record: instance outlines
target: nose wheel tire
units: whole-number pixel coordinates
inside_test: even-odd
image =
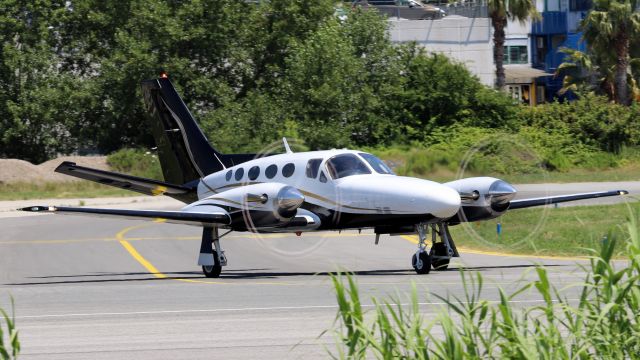
[[[448,256],[447,251],[446,245],[441,242],[433,244],[430,250],[431,264],[434,270],[441,271],[447,270],[450,261],[449,258],[442,258]]]
[[[429,274],[431,267],[431,257],[425,252],[421,252],[418,254],[414,254],[412,257],[412,265],[417,274]]]
[[[208,278],[217,278],[220,276],[222,268],[221,264],[220,264],[217,252],[215,250],[213,251],[214,265],[208,265],[202,266],[203,274]]]

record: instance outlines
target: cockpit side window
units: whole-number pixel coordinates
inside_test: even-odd
[[[371,174],[371,172],[367,166],[355,154],[341,154],[333,157],[327,161],[327,167],[330,174],[333,179],[337,179],[360,174]]]
[[[306,166],[306,177],[311,178],[315,179],[317,177],[320,165],[322,161],[322,159],[312,159],[310,160],[309,160]]]
[[[377,172],[381,174],[390,174],[395,175],[391,169],[381,160],[375,156],[367,153],[359,153],[360,156],[366,160],[373,169]]]
[[[321,170],[319,180],[321,183],[325,183],[327,182],[327,178],[323,170],[322,172]]]

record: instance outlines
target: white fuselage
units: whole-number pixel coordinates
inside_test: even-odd
[[[360,215],[409,216],[413,219],[424,215],[424,222],[450,218],[458,212],[461,202],[458,192],[451,188],[435,182],[416,178],[397,176],[382,170],[366,160],[363,156],[373,156],[359,151],[345,150],[320,151],[282,154],[258,158],[217,172],[205,177],[198,186],[198,199],[203,200],[212,200],[218,206],[232,209],[241,206],[242,199],[225,196],[229,190],[259,184],[273,183],[289,185],[299,190],[304,196],[304,204],[301,209],[308,209],[321,215],[349,214],[355,216]],[[357,168],[361,173],[351,174],[349,168]]]

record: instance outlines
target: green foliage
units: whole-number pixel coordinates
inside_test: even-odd
[[[18,335],[18,331],[15,326],[15,317],[13,313],[14,309],[13,297],[11,300],[12,310],[12,315],[10,316],[5,310],[0,308],[0,314],[6,326],[6,330],[1,320],[0,322],[0,359],[5,360],[16,359],[21,349]],[[5,344],[5,332],[7,335],[7,341]]]
[[[636,86],[634,90],[638,90],[635,83],[629,81],[628,73],[630,69],[630,55],[637,51],[631,47],[639,44],[635,43],[640,35],[640,13],[637,8],[640,4],[637,0],[595,0],[592,9],[581,22],[581,29],[590,51],[594,54],[600,69],[600,73],[611,80],[609,82],[613,84],[612,89],[612,97],[617,103],[627,105],[631,99],[628,85]]]
[[[337,332],[340,342],[337,351],[338,357],[358,359],[372,357],[384,359],[400,358],[439,359],[496,359],[500,358],[543,359],[637,358],[640,353],[640,230],[637,218],[633,213],[624,231],[616,229],[609,232],[599,251],[593,250],[589,266],[584,267],[586,275],[578,287],[580,295],[578,301],[570,299],[550,281],[547,271],[543,266],[536,266],[537,280],[526,283],[510,294],[498,287],[499,299],[496,303],[485,300],[483,294],[483,278],[480,273],[461,270],[461,278],[465,291],[462,297],[455,294],[435,297],[445,304],[436,317],[425,325],[415,287],[406,307],[397,297],[385,302],[373,299],[374,310],[369,314],[363,312],[356,281],[348,275],[346,286],[341,275],[332,276],[339,308],[337,315],[340,325]],[[522,292],[535,291],[543,301],[541,305],[517,308],[513,303]],[[619,242],[625,244],[626,262],[614,264],[611,259]]]
[[[107,158],[107,164],[115,171],[141,177],[153,179],[163,180],[163,177],[159,161],[157,155],[137,149],[123,149],[111,154]]]
[[[353,145],[369,145],[388,142],[395,134],[387,115],[393,116],[393,103],[388,102],[400,88],[400,68],[397,63],[397,55],[388,38],[386,23],[377,13],[355,9],[343,23],[334,18],[327,21],[305,41],[293,47],[291,55],[287,60],[287,74],[282,87],[283,104],[287,104],[293,118],[299,123],[300,136],[312,149],[342,147]]]
[[[0,54],[0,89],[1,155],[39,162],[58,154],[88,148],[108,153],[123,147],[151,148],[153,143],[144,120],[146,115],[139,87],[140,80],[155,77],[161,69],[166,70],[215,145],[225,151],[256,151],[292,129],[310,149],[388,144],[406,136],[419,140],[438,124],[468,123],[480,126],[503,126],[511,119],[515,109],[505,97],[482,87],[462,65],[452,63],[444,57],[427,55],[415,46],[397,48],[390,43],[386,20],[376,12],[357,9],[346,11],[346,20],[337,21],[334,1],[277,0],[255,4],[227,0],[180,2],[161,0],[125,0],[112,4],[94,0],[44,0],[39,2],[4,2],[0,16],[3,50]]]
[[[563,86],[557,94],[562,95],[569,91],[579,97],[590,94],[606,95],[610,101],[614,101],[615,93],[613,86],[614,84],[614,74],[615,70],[609,53],[587,53],[573,49],[563,48],[559,50],[566,55],[564,62],[560,64],[555,75],[563,77]]]
[[[588,256],[592,254],[589,249],[598,248],[607,230],[618,225],[628,214],[627,203],[613,205],[569,206],[525,209],[516,211],[509,211],[496,220],[490,221],[461,224],[450,228],[452,236],[456,241],[457,247],[514,254],[550,256]],[[624,257],[625,248],[619,247],[615,256]],[[499,221],[502,227],[502,232],[498,238],[496,231],[496,225]]]
[[[484,87],[477,78],[471,75],[464,65],[453,62],[443,55],[439,54],[426,54],[423,48],[413,45],[401,48],[401,60],[404,65],[404,75],[406,82],[399,100],[403,109],[402,116],[399,120],[404,129],[404,136],[412,140],[421,140],[429,136],[436,128],[462,124],[469,126],[483,126],[488,128],[511,127],[516,114],[516,108],[512,102],[506,95]]]
[[[531,109],[518,107],[508,96],[483,86],[464,66],[442,55],[430,54],[416,44],[392,45],[385,20],[379,13],[358,8],[343,11],[347,18],[337,19],[334,1],[277,0],[255,3],[225,0],[179,2],[166,0],[125,0],[114,3],[92,0],[0,1],[0,31],[2,42],[0,61],[0,156],[40,162],[57,155],[90,149],[108,153],[124,148],[153,148],[139,85],[140,80],[157,76],[161,69],[166,70],[214,146],[225,152],[255,152],[278,142],[282,136],[295,137],[300,145],[311,150],[346,147],[384,147],[407,142],[417,146],[402,174],[420,174],[440,168],[451,172],[469,150],[487,137],[496,137],[481,153],[490,157],[485,160],[475,159],[468,166],[478,171],[529,171],[541,165],[562,171],[575,167],[614,167],[618,161],[603,152],[618,153],[627,146],[637,146],[640,107],[617,107],[590,95],[573,104],[551,104]],[[506,145],[499,145],[498,137],[515,137],[527,140],[542,160],[537,162],[522,159],[522,151],[517,151],[503,164],[496,164],[497,155],[510,155]],[[509,10],[507,15],[518,17],[529,1],[496,2],[492,5]]]
[[[637,105],[626,107],[609,103],[606,98],[592,95],[587,95],[576,101],[567,104],[553,103],[535,107],[521,108],[521,117],[524,126],[533,127],[545,131],[550,134],[554,133],[558,136],[565,136],[566,145],[571,142],[589,147],[611,152],[619,152],[624,145],[638,145],[640,137],[640,109]]]
[[[75,146],[72,130],[81,126],[81,120],[87,100],[85,90],[75,78],[57,67],[61,60],[61,56],[50,49],[50,40],[55,36],[49,27],[62,5],[57,1],[44,0],[37,2],[21,1],[5,3],[0,6],[0,37],[2,41],[0,51],[0,156],[17,157],[25,158],[37,163],[44,161],[58,153],[71,152]]]
[[[61,198],[87,198],[110,197],[135,196],[135,192],[121,189],[93,182],[84,181],[62,182],[50,182],[38,183],[26,182],[8,183],[0,184],[0,201],[11,200],[44,199]]]

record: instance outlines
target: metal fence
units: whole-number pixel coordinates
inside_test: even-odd
[[[447,16],[456,15],[460,16],[473,18],[474,17],[480,17],[484,18],[488,17],[488,9],[486,1],[457,1],[453,2],[432,4],[441,8],[446,12]]]
[[[351,5],[360,5],[377,7],[387,13],[391,18],[396,17],[403,17],[400,10],[410,7],[410,2],[414,1],[421,4],[434,6],[439,8],[444,11],[446,17],[454,15],[472,18],[477,17],[488,17],[487,0],[460,0],[456,1],[436,0],[354,0]],[[396,8],[397,12],[393,12],[392,8]],[[441,16],[436,17],[441,19]]]

